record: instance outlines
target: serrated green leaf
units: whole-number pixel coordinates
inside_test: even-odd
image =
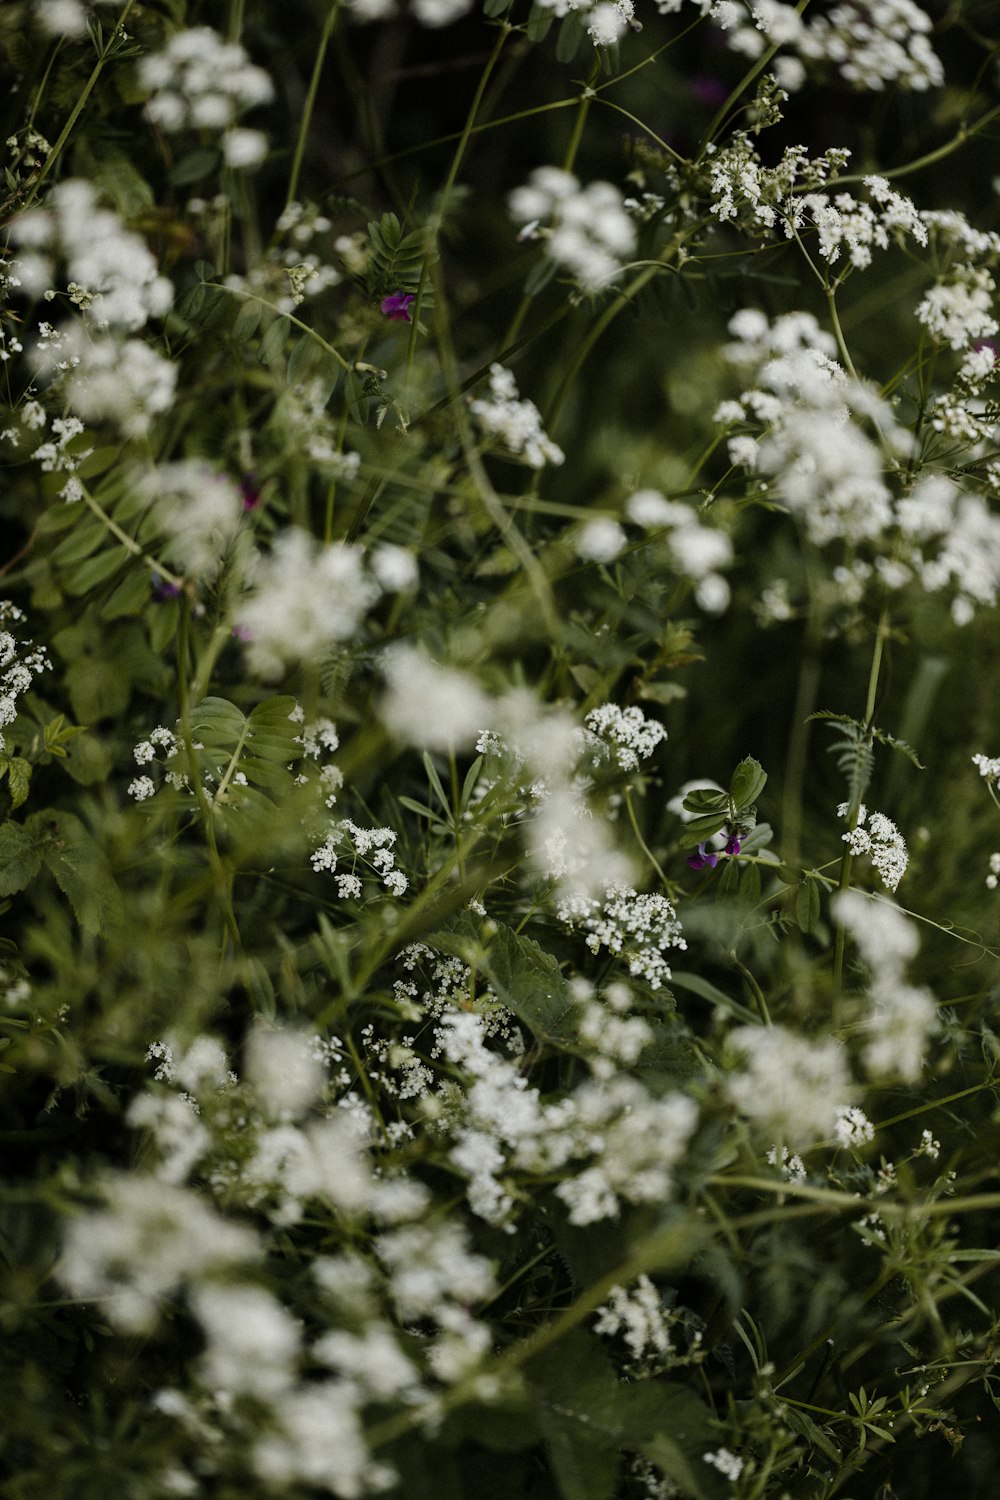
[[[912,746],[905,741],[875,727],[872,732],[876,740],[881,743],[905,756],[918,769],[925,769]]]
[[[119,928],[124,918],[124,904],[106,856],[80,820],[72,814],[59,811],[35,813],[29,821],[48,834],[43,849],[44,862],[70,903],[79,924],[91,933],[104,934]]]
[[[24,889],[37,874],[42,866],[44,835],[36,826],[8,821],[0,826],[0,895],[9,895]]]
[[[32,764],[22,757],[14,756],[9,759],[6,765],[6,771],[12,809],[16,809],[24,803],[28,795],[32,771]]]

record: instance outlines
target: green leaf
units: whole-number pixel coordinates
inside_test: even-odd
[[[737,810],[750,806],[756,802],[767,780],[767,774],[755,758],[747,757],[737,767],[731,782],[730,795]]]
[[[231,332],[234,339],[238,342],[245,342],[251,339],[256,333],[262,318],[263,309],[259,301],[251,300],[243,303],[234,321]]]
[[[76,567],[63,582],[64,591],[71,596],[80,597],[104,583],[120,570],[132,555],[119,545],[116,544]]]
[[[14,756],[9,759],[6,766],[6,771],[12,808],[15,809],[22,805],[27,798],[32,771],[32,764],[22,757]]]
[[[455,953],[484,976],[499,998],[533,1033],[539,1041],[562,1044],[577,1041],[576,1017],[577,1005],[555,958],[534,941],[493,920],[483,925],[466,910],[451,921],[449,929],[431,935],[427,940],[429,946]]]
[[[727,814],[711,814],[693,818],[682,831],[679,838],[679,844],[682,849],[688,849],[693,848],[721,830],[727,822]]]
[[[43,858],[42,847],[45,839],[34,826],[8,821],[0,826],[0,895],[6,896],[24,889],[40,870]]]
[[[679,988],[695,994],[712,1004],[723,1008],[742,1020],[751,1024],[759,1024],[759,1019],[754,1013],[699,974],[691,974],[673,970],[670,981],[671,987]]]
[[[221,160],[219,152],[214,149],[200,148],[187,153],[176,162],[168,174],[168,181],[175,186],[187,186],[203,180],[218,167]]]
[[[872,733],[878,742],[902,754],[918,769],[926,769],[920,761],[913,747],[904,740],[893,736],[882,730],[873,727]]]
[[[535,941],[499,924],[479,968],[504,1004],[531,1029],[538,1040],[553,1043],[575,1042],[577,1033],[577,1005],[555,958]]]
[[[818,923],[820,912],[820,897],[817,882],[807,879],[800,883],[796,891],[795,906],[796,922],[804,935],[813,931]]]
[[[48,811],[34,814],[29,822],[43,828],[48,836],[43,851],[46,866],[69,901],[79,924],[91,933],[102,934],[119,928],[124,918],[123,901],[106,856],[78,818],[66,812]]]
[[[563,20],[559,30],[556,48],[556,57],[558,62],[565,63],[571,62],[585,35],[585,22],[577,12],[571,11]]]
[[[702,816],[714,813],[728,811],[729,798],[726,792],[705,788],[700,788],[691,792],[685,797],[682,805],[685,810]]]
[[[257,359],[260,364],[267,366],[274,365],[283,359],[287,335],[287,325],[284,318],[276,318],[269,326],[262,337],[257,353]]]

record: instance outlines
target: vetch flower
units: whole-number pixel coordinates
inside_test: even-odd
[[[705,843],[699,843],[696,853],[688,857],[687,862],[692,869],[700,869],[706,866],[714,869],[718,862],[718,856],[714,853],[706,852]]]
[[[724,847],[725,854],[732,856],[739,855],[741,848],[741,840],[734,832],[728,838]]]
[[[391,320],[411,322],[409,309],[415,298],[415,294],[400,292],[389,293],[382,301],[380,305],[380,312]]]

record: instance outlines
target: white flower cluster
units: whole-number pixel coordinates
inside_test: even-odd
[[[215,576],[239,532],[244,515],[243,499],[239,488],[229,477],[213,470],[206,462],[185,458],[159,467],[151,478],[150,489],[154,501],[156,519],[167,539],[165,549],[168,555],[187,576],[208,580]]]
[[[361,899],[364,889],[362,880],[357,871],[359,861],[375,872],[388,891],[400,898],[408,888],[407,876],[395,868],[395,858],[392,847],[398,835],[390,828],[362,828],[348,818],[331,824],[324,841],[311,855],[312,869],[317,872],[325,871],[333,875],[337,882],[340,899]],[[337,869],[344,859],[345,848],[350,865],[349,869]]]
[[[919,481],[909,496],[897,503],[900,530],[912,549],[905,557],[911,571],[929,594],[952,588],[951,615],[957,626],[969,623],[978,608],[993,608],[1000,596],[1000,521],[982,496],[961,489],[946,477],[932,474]]]
[[[619,1285],[610,1288],[607,1303],[597,1309],[597,1316],[593,1326],[595,1332],[609,1338],[620,1337],[629,1349],[632,1363],[646,1374],[668,1367],[672,1350],[670,1331],[670,1315],[665,1309],[659,1293],[647,1275],[641,1273],[631,1291]]]
[[[256,166],[266,154],[267,142],[262,133],[236,126],[236,121],[245,111],[271,101],[274,88],[266,71],[252,64],[240,43],[228,42],[209,27],[195,27],[177,32],[161,52],[144,56],[138,65],[141,88],[150,91],[145,110],[153,123],[170,133],[188,129],[221,132],[224,157],[230,167]]]
[[[740,1478],[744,1465],[744,1460],[726,1448],[722,1448],[703,1455],[703,1461],[709,1464],[734,1483]]]
[[[251,577],[251,590],[236,611],[235,627],[246,644],[249,666],[262,677],[274,679],[296,662],[317,662],[339,643],[355,636],[368,609],[376,602],[382,590],[365,569],[362,548],[342,542],[322,547],[304,530],[290,527],[278,534],[268,556],[259,558]]]
[[[495,361],[490,368],[490,394],[488,398],[477,398],[470,403],[470,411],[486,437],[496,441],[508,454],[524,458],[529,467],[540,470],[547,463],[559,465],[564,462],[564,453],[545,433],[537,406],[529,400],[519,399],[518,388],[512,372]]]
[[[54,187],[42,208],[33,208],[14,219],[10,226],[11,241],[21,249],[15,264],[22,286],[36,294],[53,285],[58,264],[63,263],[78,305],[84,308],[91,327],[129,333],[142,329],[150,318],[162,317],[172,305],[173,285],[158,273],[156,262],[142,239],[124,226],[117,213],[100,207],[95,189],[84,179],[68,179]]]
[[[711,210],[721,222],[740,221],[747,228],[770,229],[780,224],[787,237],[798,224],[801,211],[796,193],[805,188],[816,190],[842,171],[852,153],[845,148],[833,148],[816,157],[810,157],[805,146],[787,146],[779,163],[773,167],[765,167],[748,131],[735,131],[723,149],[711,145],[706,152],[709,187],[712,197]]]
[[[647,718],[639,707],[633,705],[623,709],[613,703],[608,702],[592,709],[586,716],[584,722],[586,730],[595,738],[596,747],[611,757],[622,771],[637,771],[641,761],[647,759],[667,737],[667,731],[658,721]]]
[[[869,1038],[862,1053],[867,1071],[876,1078],[897,1077],[908,1083],[920,1079],[928,1041],[939,1029],[935,999],[928,990],[915,988],[905,982],[904,969],[919,949],[916,928],[897,907],[883,898],[868,897],[856,891],[845,891],[834,898],[833,913],[852,936],[872,975],[870,987],[872,1009],[865,1028]]]
[[[489,722],[494,712],[494,703],[465,672],[434,662],[415,647],[399,644],[386,653],[383,666],[388,688],[380,711],[386,727],[403,741],[424,749],[447,751],[473,745],[484,724]]]
[[[980,776],[985,779],[995,781],[1000,779],[1000,757],[988,757],[980,753],[972,756],[972,762],[977,766]]]
[[[117,214],[100,207],[94,189],[86,181],[70,179],[54,187],[43,208],[33,208],[12,221],[10,239],[20,249],[10,271],[12,283],[32,294],[49,293],[60,262],[65,264],[70,300],[81,310],[83,321],[54,330],[43,324],[31,360],[43,379],[63,379],[67,401],[74,412],[87,421],[110,420],[119,426],[126,437],[143,437],[154,416],[170,408],[178,374],[175,366],[142,341],[127,336],[169,311],[174,293],[170,282],[158,274],[156,263],[141,238],[125,228]]]
[[[716,419],[728,426],[743,421],[765,429],[761,437],[730,451],[732,461],[778,478],[778,494],[804,526],[811,541],[820,546],[840,537],[851,543],[879,539],[893,523],[892,497],[881,473],[885,463],[882,450],[860,425],[863,420],[877,423],[882,444],[901,454],[911,447],[912,437],[896,423],[892,410],[866,386],[848,377],[834,359],[835,343],[807,312],[781,315],[771,325],[762,312],[746,309],[732,318],[729,327],[736,341],[725,348],[730,363],[755,369],[756,381],[737,401],[726,401],[716,410]]]
[[[966,265],[952,268],[947,280],[939,283],[929,291],[916,310],[916,316],[935,340],[949,344],[953,350],[967,350],[978,340],[990,338],[1000,327],[993,315],[993,300],[996,289],[993,279],[985,268]]]
[[[522,226],[521,238],[543,238],[552,261],[569,272],[587,292],[597,292],[611,283],[634,252],[637,233],[618,190],[607,182],[592,182],[584,188],[573,174],[549,165],[533,170],[528,183],[512,191],[508,201],[512,219]]]
[[[695,582],[694,597],[699,606],[709,614],[720,614],[727,608],[730,598],[730,585],[719,570],[733,565],[734,556],[731,538],[722,530],[702,524],[694,507],[684,502],[669,501],[658,490],[644,489],[632,493],[625,505],[628,520],[648,531],[662,531],[666,533],[671,562],[678,573]]]
[[[502,1171],[517,1170],[546,1176],[582,1159],[583,1165],[560,1181],[554,1192],[568,1208],[570,1221],[580,1226],[618,1215],[621,1202],[663,1202],[670,1193],[673,1169],[682,1157],[697,1123],[697,1107],[690,1098],[677,1093],[655,1098],[635,1079],[623,1073],[586,1082],[565,1098],[547,1104],[527,1082],[518,1064],[498,1056],[486,1047],[483,1020],[472,1012],[447,1014],[438,1033],[442,1054],[467,1074],[464,1112],[454,1128],[458,1143],[449,1154],[452,1162],[469,1180],[469,1206],[486,1221],[510,1228],[513,1199],[498,1176]]]
[[[731,1042],[746,1066],[730,1075],[727,1081],[728,1091],[736,1108],[753,1121],[776,1132],[795,1147],[832,1134],[850,1088],[845,1051],[833,1038],[814,1042],[778,1025],[767,1027],[742,1026],[731,1033]]]
[[[599,998],[589,983],[581,977],[573,981],[573,989],[582,1006],[578,1027],[580,1039],[593,1049],[588,1061],[596,1078],[611,1078],[618,1069],[632,1067],[638,1060],[646,1046],[654,1040],[654,1031],[643,1017],[629,1014],[633,998],[627,986],[619,983],[610,984]]]
[[[148,765],[157,758],[157,751],[162,751],[164,763],[175,760],[180,750],[180,744],[175,733],[163,725],[154,728],[146,738],[134,746],[134,759],[139,767]],[[132,780],[127,789],[129,795],[139,802],[147,800],[155,795],[158,787],[149,774],[145,773]],[[189,785],[188,772],[171,769],[165,773],[164,783],[178,790]]]
[[[990,853],[988,864],[988,873],[985,880],[986,887],[990,890],[996,890],[1000,884],[1000,852],[996,852]]]
[[[257,1028],[248,1041],[246,1082],[229,1073],[224,1051],[212,1037],[198,1037],[186,1047],[165,1040],[149,1048],[158,1080],[132,1102],[128,1124],[151,1133],[152,1173],[112,1176],[101,1184],[105,1206],[78,1217],[65,1238],[59,1276],[73,1296],[98,1302],[122,1332],[146,1333],[164,1304],[183,1296],[203,1338],[193,1396],[167,1387],[154,1398],[159,1413],[193,1431],[239,1431],[254,1473],[268,1486],[283,1489],[305,1485],[349,1498],[384,1489],[399,1477],[387,1464],[373,1460],[364,1438],[365,1408],[399,1400],[409,1407],[432,1399],[432,1385],[460,1380],[490,1351],[490,1334],[471,1309],[496,1291],[491,1264],[469,1250],[462,1226],[446,1217],[426,1217],[430,1196],[418,1183],[377,1175],[351,1109],[345,1108],[324,1119],[305,1116],[319,1096],[329,1044],[302,1034]],[[262,1281],[266,1244],[259,1234],[222,1213],[183,1180],[195,1172],[224,1203],[262,1211],[279,1230],[298,1221],[307,1199],[364,1224],[374,1256],[318,1257],[313,1268],[318,1293],[308,1329]],[[399,1323],[421,1325],[422,1369],[394,1331]],[[246,1397],[258,1404],[253,1435],[235,1413]]]
[[[846,1106],[838,1112],[834,1127],[834,1134],[840,1146],[846,1149],[856,1150],[874,1139],[874,1126],[862,1110],[855,1106]]]
[[[837,4],[824,13],[803,18],[800,7],[781,0],[756,0],[749,14],[730,0],[710,6],[699,0],[724,30],[729,47],[749,57],[759,57],[769,44],[787,48],[770,65],[782,87],[791,91],[802,86],[807,78],[806,64],[832,63],[846,83],[858,89],[881,91],[887,86],[922,92],[944,81],[944,69],[930,42],[931,20],[912,0],[861,0]]]
[[[30,689],[35,678],[42,672],[52,667],[46,650],[29,640],[19,639],[26,621],[25,613],[10,600],[0,600],[0,753],[6,749],[2,730],[13,723],[18,713],[18,699]]]
[[[655,893],[640,893],[630,886],[618,884],[607,887],[600,897],[570,897],[561,901],[556,909],[559,920],[586,933],[586,944],[595,955],[602,947],[625,961],[632,976],[642,978],[655,990],[670,980],[671,972],[665,953],[669,948],[687,949],[673,904],[665,897]]]
[[[869,812],[865,804],[860,804],[857,825],[843,834],[842,838],[854,856],[865,855],[870,857],[886,888],[894,892],[906,870],[908,857],[905,841],[894,823],[881,812]],[[838,807],[838,817],[847,817],[849,805],[845,803]]]
[[[896,590],[915,580],[929,593],[952,591],[951,612],[956,625],[968,624],[978,608],[994,606],[1000,594],[1000,522],[980,495],[963,489],[943,475],[926,475],[906,497],[894,498],[883,472],[896,466],[891,454],[903,454],[911,442],[890,409],[862,384],[849,378],[833,358],[834,344],[808,314],[787,314],[770,324],[761,313],[746,309],[729,324],[738,341],[727,347],[727,358],[736,365],[756,365],[756,382],[738,400],[722,402],[715,418],[729,427],[744,423],[761,434],[741,433],[728,441],[731,462],[777,478],[776,491],[802,523],[812,541],[819,546],[841,539],[854,546],[866,541],[893,553],[868,562],[856,557],[850,571],[834,576],[846,594],[859,599],[871,577]],[[985,361],[968,359],[963,366],[963,381],[977,380]],[[863,430],[862,421],[878,427],[879,445]],[[934,408],[932,425],[944,423]]]
[[[422,25],[436,29],[450,24],[468,13],[471,7],[471,0],[413,0],[406,10],[406,15],[415,19]],[[362,22],[375,22],[388,19],[397,14],[397,0],[348,0],[351,16]]]

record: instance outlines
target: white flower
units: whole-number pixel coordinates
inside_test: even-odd
[[[388,687],[382,706],[383,721],[391,732],[410,744],[427,749],[446,750],[471,746],[485,723],[489,723],[494,713],[492,702],[469,676],[455,668],[439,665],[414,647],[399,646],[386,654],[383,665]]]
[[[365,574],[361,549],[343,542],[321,547],[304,531],[290,527],[276,537],[270,555],[261,560],[254,575],[251,592],[236,612],[236,623],[245,640],[250,667],[263,677],[274,678],[295,662],[317,662],[338,643],[355,635],[379,593],[377,585]]]
[[[608,563],[614,560],[627,545],[627,537],[621,525],[614,519],[603,517],[595,517],[582,526],[575,538],[575,550],[582,560],[600,563]]]

